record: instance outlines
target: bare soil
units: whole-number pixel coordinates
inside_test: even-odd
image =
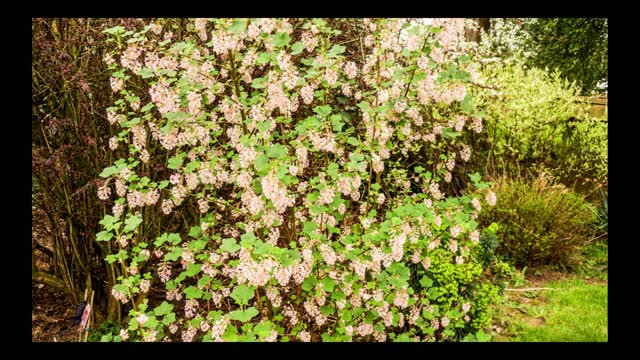
[[[78,337],[78,326],[72,324],[73,318],[75,314],[75,310],[71,302],[65,294],[55,289],[40,284],[32,283],[32,342],[66,342],[77,341]]]

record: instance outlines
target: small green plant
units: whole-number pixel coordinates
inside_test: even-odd
[[[608,191],[602,188],[599,189],[600,198],[601,202],[599,206],[595,207],[594,213],[595,215],[594,226],[596,239],[604,237],[608,242]]]
[[[102,340],[103,336],[107,336],[113,333],[118,333],[121,327],[118,323],[114,321],[109,320],[104,322],[103,322],[95,328],[91,329],[87,338],[87,342],[98,342]]]
[[[491,341],[492,336],[488,334],[481,330],[474,334],[469,334],[463,338],[462,342],[487,342]]]
[[[514,287],[519,288],[517,287],[522,287],[526,284],[526,280],[525,275],[527,268],[527,266],[523,266],[525,267],[521,269],[523,270],[518,270],[514,267],[513,271],[510,273],[512,274],[511,281]]]
[[[496,233],[500,225],[493,223],[483,231],[480,237],[480,245],[478,253],[479,260],[486,266],[490,265],[496,262],[496,250],[499,245],[499,241]]]

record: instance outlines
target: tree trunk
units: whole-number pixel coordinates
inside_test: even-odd
[[[72,291],[68,288],[64,282],[58,278],[52,275],[42,272],[37,271],[32,273],[32,281],[44,284],[62,291],[67,294],[73,297]]]
[[[470,28],[465,29],[465,40],[475,42],[480,42],[481,38],[481,29],[488,33],[491,25],[490,18],[472,18],[472,20],[476,22],[479,28],[475,29],[468,29]]]

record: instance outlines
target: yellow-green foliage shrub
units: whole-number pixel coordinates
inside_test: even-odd
[[[478,90],[478,101],[485,114],[484,146],[474,148],[481,153],[475,160],[480,164],[486,164],[488,170],[497,173],[507,172],[514,175],[531,172],[536,174],[541,165],[547,166],[559,180],[567,185],[592,179],[600,183],[607,183],[608,150],[607,145],[607,125],[603,121],[588,118],[586,110],[578,97],[579,90],[576,85],[562,78],[559,72],[550,72],[535,68],[528,68],[515,58],[501,62],[486,64],[482,70],[483,76],[481,80],[487,87]]]

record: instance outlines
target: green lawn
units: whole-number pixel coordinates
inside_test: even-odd
[[[537,327],[525,327],[523,332],[515,341],[608,341],[608,286],[604,284],[588,284],[580,279],[549,283],[548,286],[559,290],[547,291],[546,298],[547,302],[538,309],[539,315],[547,320],[545,326]]]
[[[515,295],[510,295],[500,311],[506,330],[496,340],[500,341],[541,342],[603,342],[608,341],[608,287],[606,283],[600,283],[590,284],[578,278],[565,280],[553,281],[541,285],[555,289],[526,292]]]
[[[494,326],[491,334],[494,341],[537,342],[608,342],[608,243],[600,241],[583,247],[583,264],[572,274],[550,269],[540,269],[533,271],[537,280],[530,280],[515,278],[511,279],[510,288],[518,291],[506,290],[502,299],[496,308]]]

